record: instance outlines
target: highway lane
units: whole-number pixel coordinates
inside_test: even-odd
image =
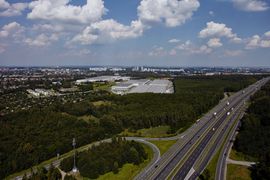
[[[187,150],[190,146],[188,144],[192,137],[194,138],[192,141],[201,136],[201,134],[208,128],[207,124],[208,125],[214,122],[216,118],[213,117],[213,113],[217,111],[217,119],[219,115],[219,114],[224,111],[224,106],[226,106],[227,100],[231,101],[238,94],[242,94],[240,92],[236,93],[225,101],[225,100],[221,101],[221,102],[202,117],[198,123],[196,123],[183,133],[179,135],[174,137],[164,138],[156,138],[156,140],[163,140],[168,139],[170,140],[175,139],[179,139],[161,158],[157,163],[156,163],[158,167],[152,167],[152,169],[145,171],[141,172],[137,177],[136,179],[150,179],[154,177],[158,172],[157,170],[162,168],[172,160],[177,153],[179,148],[180,149],[184,147],[182,146],[188,145],[186,146]],[[155,139],[150,139],[153,140]]]
[[[195,144],[190,140],[195,136],[197,135],[202,136],[197,132],[200,131],[204,131],[212,125],[215,120],[215,118],[213,118],[213,113],[217,111],[217,117],[224,111],[223,108],[226,107],[226,101],[222,101],[216,106],[201,118],[199,123],[195,124],[188,129],[188,130],[181,134],[173,137],[163,138],[156,138],[150,139],[152,138],[132,137],[128,137],[134,140],[170,140],[178,139],[177,143],[175,143],[160,159],[160,155],[157,155],[157,148],[153,149],[153,145],[151,147],[155,153],[154,158],[144,171],[139,174],[138,175],[136,179],[146,179],[147,175],[156,175],[156,165],[158,165],[158,167],[162,167],[163,163],[165,165],[169,163],[171,159],[173,159],[180,149],[183,148],[189,141],[191,144]],[[241,90],[228,98],[228,101],[233,102],[240,94],[241,96]],[[107,141],[110,139],[108,139],[93,143],[90,144],[97,144],[101,142]],[[55,165],[59,166],[60,162],[61,161],[54,161]],[[19,176],[17,177],[21,177],[23,176]],[[89,146],[86,147],[89,148]]]
[[[212,130],[208,131],[207,135],[204,138],[199,144],[186,161],[186,163],[181,167],[177,173],[177,174],[172,178],[176,180],[180,179],[184,179],[187,175],[190,170],[193,166],[194,164],[202,153],[203,151],[206,147],[212,138],[216,131],[226,119],[227,118],[227,114],[224,114],[220,120],[218,121],[217,121]],[[217,141],[213,144],[217,144],[218,143]],[[220,135],[219,138],[217,139],[220,139]],[[219,134],[222,135],[222,133]],[[213,152],[213,150],[210,151]]]
[[[200,163],[200,165],[199,167],[190,178],[191,180],[196,179],[207,165],[208,163],[211,159],[217,150],[222,144],[223,141],[226,136],[227,132],[228,134],[230,130],[230,127],[234,124],[235,120],[236,118],[237,120],[240,110],[241,112],[241,108],[240,106],[238,111],[233,114],[229,121],[227,122],[224,128],[221,133],[219,133],[216,139],[215,139],[213,144],[210,148],[206,155]]]
[[[207,155],[201,163],[199,167],[190,178],[192,180],[192,179],[196,179],[199,175],[204,169],[207,165],[211,158],[217,150],[222,144],[227,134],[230,133],[229,136],[229,137],[226,142],[229,143],[231,138],[234,134],[240,120],[244,113],[244,111],[240,109],[238,110],[235,111],[235,112],[228,123],[223,130],[225,130],[224,133],[220,133],[219,136],[213,144],[213,145]],[[224,177],[224,172],[222,172],[222,171],[224,167],[224,161],[226,165],[226,158],[228,153],[224,151],[220,154],[220,159],[221,157],[222,161],[219,161],[218,168],[219,166],[222,170],[218,169],[220,170],[217,169],[216,175],[217,175],[220,177]],[[267,78],[266,80],[261,81],[258,86],[259,87],[254,88],[254,87],[250,90],[250,94],[244,98],[245,101],[249,99],[249,97],[253,94],[266,82],[267,82]],[[235,124],[237,124],[233,127],[232,131],[230,128]],[[238,122],[234,122],[237,121],[238,119]],[[240,119],[239,117],[240,115]]]
[[[211,125],[211,123],[206,123],[203,127],[203,128],[198,131],[192,138],[179,152],[170,162],[156,177],[156,179],[163,179],[167,178],[167,177],[174,168],[178,163],[187,153],[190,149],[192,145],[196,143],[200,138],[200,136],[210,127],[207,125]],[[224,115],[222,116],[220,123],[221,122],[225,119],[224,118],[223,116],[226,116],[223,109],[224,108],[224,104],[223,106],[221,106],[218,112],[219,115],[221,111]],[[231,105],[227,106],[225,102],[225,107],[227,108],[231,108],[232,105],[235,100],[239,100],[239,98],[235,98],[234,101],[231,102]],[[214,123],[217,119],[216,118],[212,118],[207,122],[210,122],[210,120],[214,120]],[[237,94],[242,94],[238,92]],[[211,128],[213,127],[211,126],[210,126]]]
[[[185,145],[183,147],[185,148],[178,147],[178,149],[174,147],[172,148],[174,152],[170,152],[171,158],[168,160],[163,160],[162,161],[163,157],[161,157],[161,160],[157,163],[158,167],[162,166],[162,168],[155,168],[159,170],[152,170],[152,175],[145,174],[147,175],[143,176],[140,176],[144,179],[165,179],[168,175],[174,168],[177,164],[183,157],[185,154],[189,149],[196,141],[196,136],[198,132],[198,130],[191,139],[187,141]],[[218,108],[218,114],[222,111],[224,107],[230,108],[237,102],[245,97],[247,93],[243,93],[245,94],[243,95],[242,91],[240,91],[231,96],[229,100],[232,103],[228,106],[226,106],[226,103],[222,103],[218,105],[213,109],[217,110]],[[244,89],[244,91],[249,92],[250,92],[253,87],[257,84],[249,86],[249,87]],[[204,123],[200,130],[199,131],[203,129],[203,128],[207,129],[207,126],[210,124]],[[213,118],[209,120],[209,115],[210,114],[206,115],[205,119],[208,119],[208,121],[213,120]],[[170,157],[169,154],[168,157]]]
[[[232,148],[234,140],[237,134],[236,131],[239,126],[240,122],[239,120],[236,126],[235,125],[232,131],[230,132],[229,137],[226,141],[224,146],[221,150],[221,153],[219,157],[216,170],[215,177],[216,180],[224,180],[226,179],[227,165],[226,161],[228,156],[229,156],[230,149]],[[257,89],[260,89],[261,87],[262,86],[270,80],[269,78],[266,78],[263,82],[258,85]],[[242,115],[243,117],[243,114]]]

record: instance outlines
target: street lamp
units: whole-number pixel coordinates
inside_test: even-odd
[[[78,173],[79,171],[77,167],[76,166],[76,150],[75,152],[76,141],[74,137],[72,143],[72,144],[74,152],[74,165],[72,171],[74,173]]]

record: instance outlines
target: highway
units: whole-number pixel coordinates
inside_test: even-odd
[[[199,123],[194,125],[184,133],[184,138],[180,138],[175,145],[170,148],[160,159],[156,164],[156,165],[146,171],[140,173],[135,179],[169,179],[173,177],[176,179],[185,179],[188,173],[192,171],[191,177],[197,177],[202,171],[206,166],[213,155],[216,151],[216,149],[220,147],[225,136],[231,128],[238,116],[239,118],[239,113],[243,111],[242,106],[246,100],[270,78],[266,78],[236,93],[228,98],[229,104],[223,101],[214,108],[202,118]],[[209,152],[201,162],[198,166],[202,168],[197,170],[193,168],[193,166],[200,156],[204,149],[209,149]],[[211,149],[208,145],[211,141],[214,145]],[[213,112],[217,112],[217,116],[213,116]],[[223,131],[217,136],[217,131]],[[226,112],[232,113],[228,116]],[[231,108],[235,108],[232,112]],[[212,138],[216,136],[216,140]],[[174,174],[175,170],[177,172]]]
[[[188,129],[184,132],[174,137],[158,138],[127,137],[125,138],[128,140],[133,140],[144,143],[152,148],[154,155],[152,160],[144,170],[137,175],[134,179],[140,180],[145,179],[167,179],[168,177],[176,179],[185,179],[188,173],[192,177],[197,177],[204,169],[224,138],[224,133],[220,133],[221,135],[217,136],[216,134],[222,130],[224,132],[229,130],[237,116],[242,110],[243,102],[247,100],[249,96],[261,87],[270,78],[266,78],[236,93],[225,100],[221,101],[220,103],[207,113]],[[153,144],[146,140],[177,140],[177,142],[166,152],[160,157],[159,149]],[[207,148],[212,140],[216,146],[211,147],[207,155],[198,163],[198,159],[203,151]],[[106,139],[101,141],[89,144],[86,149],[90,147],[94,144],[96,145],[105,141],[110,141],[110,139]],[[61,159],[52,162],[56,167],[59,166]],[[227,113],[229,110],[232,114],[229,116],[233,118],[227,118]],[[199,168],[197,169],[193,169],[195,163]],[[15,177],[15,179],[21,179],[22,175]],[[234,106],[235,110],[231,112],[231,110]],[[46,165],[44,166],[47,168],[50,166]],[[212,138],[216,136],[216,140]],[[220,171],[224,171],[222,167]]]

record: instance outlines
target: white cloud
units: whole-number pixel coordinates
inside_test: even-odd
[[[172,43],[179,43],[181,41],[178,39],[171,39],[167,42]]]
[[[32,30],[36,31],[47,32],[61,32],[65,30],[63,26],[56,24],[57,25],[47,24],[34,24],[32,28]]]
[[[191,54],[210,54],[212,51],[212,49],[205,45],[202,45],[198,47],[199,46],[194,46],[191,42],[191,40],[190,42],[189,40],[184,43],[177,46],[173,49],[171,51],[172,53],[176,53],[174,51],[180,50],[186,53]]]
[[[265,35],[265,36],[269,38],[270,38],[270,31],[267,32],[263,34]]]
[[[41,34],[36,37],[34,38],[27,38],[23,41],[27,44],[31,46],[35,46],[39,47],[43,46],[47,46],[51,44],[51,42],[56,41],[58,40],[58,36],[55,34],[53,34],[49,36],[45,34]]]
[[[0,9],[6,9],[11,5],[9,3],[4,0],[0,0]]]
[[[267,3],[261,0],[232,0],[233,3],[235,7],[236,7],[241,10],[246,11],[254,12],[261,11],[265,11],[269,9],[269,7]]]
[[[6,17],[17,16],[22,15],[22,13],[28,6],[28,4],[26,3],[16,3],[10,4],[4,0],[0,0],[0,10],[2,9],[2,11],[0,11],[0,18],[2,16]]]
[[[237,35],[233,33],[231,28],[226,27],[226,25],[222,23],[216,23],[212,21],[207,23],[207,27],[202,30],[199,32],[199,36],[200,38],[215,37],[226,37],[232,39],[237,38]]]
[[[269,39],[265,39],[261,37],[258,35],[254,35],[251,39],[250,37],[246,46],[246,49],[264,48],[270,48],[270,41]]]
[[[16,36],[24,30],[24,29],[20,24],[16,22],[11,22],[13,23],[10,23],[6,25],[3,26],[0,32],[0,38],[3,37],[7,37],[11,35],[14,37],[15,36]]]
[[[220,47],[224,44],[221,43],[219,38],[213,38],[211,39],[207,42],[207,44],[208,46],[214,48]]]
[[[63,22],[67,22],[84,23],[84,24],[99,21],[106,12],[107,10],[104,6],[104,2],[101,0],[87,0],[86,4],[82,6],[77,6],[69,4],[70,0],[36,0],[38,1],[34,1],[29,4],[29,7],[32,11],[26,16],[30,19],[56,20],[59,21]]]
[[[215,15],[213,11],[209,11],[209,15],[212,16],[214,16]]]
[[[198,0],[180,0],[182,1],[176,0],[142,0],[139,5],[137,9],[138,11],[139,20],[140,20],[145,24],[157,23],[162,23],[164,22],[166,26],[171,27],[173,27],[181,25],[187,20],[191,18],[193,14],[193,12],[197,10],[199,8],[200,4]]]
[[[132,21],[130,25],[128,26],[123,25],[112,19],[107,19],[109,20],[104,20],[99,22],[93,23],[89,26],[86,27],[83,31],[83,32],[75,36],[72,40],[72,42],[79,42],[82,44],[105,43],[110,42],[117,40],[131,38],[135,38],[142,35],[144,28],[143,24],[139,21]]]
[[[162,47],[156,46],[154,46],[152,50],[147,54],[150,56],[154,56],[158,57],[165,56],[167,55],[167,51]]]

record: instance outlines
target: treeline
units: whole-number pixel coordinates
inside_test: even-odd
[[[83,101],[75,103],[70,102],[64,105],[56,102],[48,107],[44,108],[37,108],[7,115],[0,117],[0,125],[1,129],[0,134],[0,179],[10,174],[30,167],[50,158],[54,157],[58,153],[62,154],[72,149],[71,143],[72,137],[76,137],[79,146],[80,146],[115,135],[127,128],[134,130],[142,128],[147,128],[162,125],[170,125],[170,133],[175,133],[179,128],[186,129],[198,118],[219,102],[223,97],[223,93],[229,89],[237,91],[261,77],[245,76],[212,76],[212,77],[198,76],[194,77],[185,77],[174,80],[175,94],[154,94],[150,93],[140,94],[131,94],[120,96],[104,93],[93,94]],[[85,121],[80,119],[80,116],[86,116],[95,117],[96,121]],[[95,105],[97,101],[110,102],[105,104]]]
[[[266,85],[261,88],[261,90],[256,93],[251,99],[251,104],[248,109],[246,114],[242,120],[241,119],[242,124],[239,135],[237,136],[234,148],[238,151],[258,159],[259,163],[252,168],[252,178],[254,179],[263,180],[270,179],[270,119],[270,81]]]
[[[59,170],[51,165],[48,170],[44,168],[38,168],[37,170],[33,171],[32,169],[31,174],[30,176],[26,176],[26,173],[22,178],[22,180],[58,180],[62,179],[62,176]]]
[[[116,174],[122,166],[127,163],[132,163],[138,165],[144,161],[148,156],[144,149],[142,145],[134,141],[127,141],[121,138],[113,138],[111,143],[105,142],[102,143],[97,146],[93,146],[88,150],[77,154],[76,159],[77,160],[76,167],[79,169],[80,173],[83,177],[87,177],[92,179],[99,178],[97,177],[111,171]],[[73,167],[73,157],[68,157],[70,158],[64,159],[61,163],[61,169],[67,172],[71,171]]]

